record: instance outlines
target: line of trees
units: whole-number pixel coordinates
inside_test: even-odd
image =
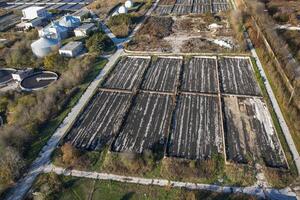
[[[28,157],[32,142],[36,140],[40,135],[41,127],[51,119],[59,114],[59,112],[65,107],[65,99],[68,99],[70,95],[74,94],[74,90],[78,84],[80,84],[91,70],[96,57],[91,55],[88,55],[83,58],[72,59],[68,62],[67,69],[62,75],[58,81],[44,90],[31,94],[27,94],[12,92],[4,94],[1,96],[9,99],[8,104],[3,104],[6,108],[7,122],[4,126],[0,127],[0,145],[2,154],[0,157],[0,184],[5,185],[12,184],[19,176],[28,160],[33,159]]]
[[[275,28],[276,24],[272,17],[266,11],[265,5],[257,0],[244,0],[248,8],[244,9],[243,16],[245,20],[250,36],[256,47],[259,51],[263,52],[263,56],[261,58],[267,67],[266,69],[271,77],[270,77],[275,88],[277,97],[281,104],[284,108],[290,128],[298,135],[300,131],[300,125],[299,121],[300,115],[300,67],[298,62],[293,58],[287,43],[284,39],[280,37]],[[276,63],[275,58],[269,52],[268,47],[264,43],[262,35],[263,34],[274,52],[280,64]],[[289,85],[293,85],[294,92],[290,89]],[[255,20],[259,27],[256,27]],[[287,83],[287,81],[285,77],[289,78]]]

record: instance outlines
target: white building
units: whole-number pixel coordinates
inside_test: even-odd
[[[133,7],[133,2],[131,0],[127,0],[125,3],[125,7],[129,9]]]
[[[78,27],[79,27],[81,23],[79,19],[71,15],[68,14],[59,19],[59,25],[60,25],[69,29],[69,30],[73,30]]]
[[[19,70],[12,74],[12,76],[13,80],[21,82],[22,80],[33,73],[33,69],[29,68],[23,70]]]
[[[124,6],[123,5],[119,7],[118,12],[120,14],[126,14],[128,11],[128,9]]]
[[[31,6],[33,7],[29,7],[22,10],[22,14],[23,14],[22,20],[31,20],[39,17],[44,18],[46,18],[49,14],[45,8],[44,7],[36,6]]]
[[[52,23],[45,27],[45,28],[38,30],[40,38],[41,37],[47,36],[51,36],[51,38],[60,39],[58,40],[64,39],[68,37],[68,30],[67,28],[62,26],[57,22],[52,22]]]
[[[83,50],[83,46],[82,42],[69,42],[68,44],[59,49],[59,54],[67,57],[75,57]]]
[[[80,26],[74,30],[74,33],[76,37],[83,37],[87,36],[93,31],[97,29],[97,27],[92,23],[88,23],[84,24]]]

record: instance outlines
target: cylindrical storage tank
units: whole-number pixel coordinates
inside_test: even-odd
[[[133,2],[131,0],[127,0],[125,3],[125,7],[128,8],[132,8],[133,6]]]
[[[121,14],[126,14],[128,10],[127,9],[125,6],[120,6],[118,10],[118,13]]]
[[[46,56],[47,55],[53,50],[56,48],[58,48],[60,45],[59,41],[55,39],[45,38],[46,37],[41,37],[41,38],[32,43],[31,46],[33,52],[36,56],[41,58]]]

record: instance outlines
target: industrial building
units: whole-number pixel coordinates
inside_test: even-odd
[[[39,17],[44,18],[46,18],[49,14],[45,8],[40,6],[31,6],[33,7],[29,7],[22,10],[22,14],[23,14],[22,20],[31,20]]]
[[[79,19],[71,15],[68,14],[64,16],[59,20],[59,25],[60,25],[67,28],[69,31],[73,31],[75,28],[79,27],[81,23]]]
[[[83,37],[87,36],[93,31],[97,29],[97,27],[92,23],[88,23],[84,24],[80,26],[74,30],[74,33],[76,37]]]
[[[82,42],[69,42],[68,44],[59,49],[59,54],[64,56],[67,57],[76,57],[81,51],[82,53],[83,47],[83,46]]]
[[[42,37],[50,35],[52,37],[50,38],[60,39],[64,39],[68,37],[69,33],[68,34],[68,29],[66,27],[62,26],[57,22],[53,22],[44,28],[39,30],[39,36]]]

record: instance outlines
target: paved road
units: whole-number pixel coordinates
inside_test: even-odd
[[[272,199],[291,200],[295,200],[296,198],[294,193],[289,190],[277,190],[270,188],[265,189],[265,191],[260,187],[256,186],[244,187],[237,187],[223,186],[208,184],[199,184],[187,182],[174,181],[170,181],[165,179],[154,179],[137,177],[116,175],[114,174],[103,173],[93,172],[74,170],[69,170],[59,167],[55,166],[51,164],[44,168],[45,173],[53,172],[60,175],[80,177],[93,179],[104,180],[109,180],[121,182],[132,183],[146,185],[168,186],[196,190],[207,190],[216,192],[229,193],[242,193],[250,195],[254,195],[263,198],[267,197]]]
[[[77,117],[81,112],[89,101],[95,92],[99,84],[103,79],[106,73],[109,72],[117,60],[123,53],[123,44],[129,41],[137,31],[146,18],[151,15],[151,13],[155,8],[158,4],[159,0],[148,10],[148,11],[145,15],[145,19],[138,24],[133,31],[129,37],[121,40],[116,38],[104,24],[101,24],[105,32],[115,43],[117,47],[117,51],[112,55],[108,57],[108,62],[104,68],[96,78],[97,79],[93,80],[77,103],[52,136],[47,143],[42,149],[35,161],[32,164],[29,169],[27,174],[25,174],[23,178],[21,178],[7,196],[7,200],[19,200],[23,199],[31,187],[34,181],[39,174],[43,172],[43,168],[50,163],[52,153],[55,149],[59,143],[59,142],[72,126],[74,124]]]

